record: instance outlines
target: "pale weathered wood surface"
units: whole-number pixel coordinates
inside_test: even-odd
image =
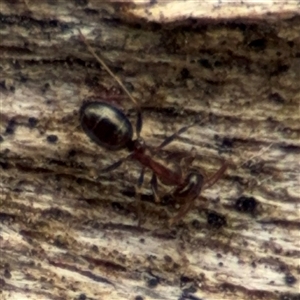
[[[0,135],[1,190],[0,235],[1,299],[272,299],[300,299],[299,286],[299,231],[300,227],[299,208],[300,134],[299,113],[300,91],[300,27],[299,4],[296,0],[278,4],[265,0],[258,4],[221,5],[218,1],[203,2],[203,6],[193,1],[178,2],[140,1],[137,5],[104,3],[99,1],[21,1],[1,1],[0,38],[1,55],[0,86],[1,108]],[[126,110],[134,122],[134,108],[116,84],[98,65],[78,37],[78,27],[126,84],[143,107],[144,119],[143,137],[150,145],[158,145],[166,136],[200,116],[206,122],[194,127],[165,149],[164,154],[189,152],[195,146],[198,154],[194,165],[211,173],[219,167],[222,159],[233,161],[226,175],[213,187],[203,192],[205,199],[199,199],[194,208],[178,226],[167,230],[165,223],[178,209],[171,200],[163,205],[154,205],[148,183],[150,174],[146,176],[142,197],[145,222],[141,228],[137,227],[134,190],[140,168],[135,162],[129,162],[110,174],[100,174],[99,182],[94,181],[98,170],[126,154],[125,152],[112,153],[94,144],[84,135],[79,125],[78,111],[84,100],[110,97]],[[244,212],[239,211],[238,199],[245,201]],[[168,190],[159,184],[162,196]]]

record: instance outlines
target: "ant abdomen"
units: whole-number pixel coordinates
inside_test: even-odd
[[[131,144],[133,134],[133,130],[132,126],[130,122],[124,113],[116,107],[104,102],[91,102],[83,104],[80,110],[80,121],[84,132],[90,137],[92,141],[105,148],[109,150],[120,150],[128,147],[129,144]]]

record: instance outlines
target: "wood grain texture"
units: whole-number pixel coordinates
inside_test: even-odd
[[[299,232],[300,224],[299,211],[300,131],[299,114],[300,92],[300,26],[299,5],[296,1],[276,4],[269,0],[257,6],[243,3],[234,6],[200,4],[190,1],[177,3],[172,6],[167,2],[114,3],[95,1],[25,1],[1,1],[0,40],[1,60],[0,79],[1,119],[0,123],[1,207],[0,215],[1,299],[191,299],[300,299],[299,284]],[[194,146],[198,154],[193,165],[209,174],[217,170],[223,159],[230,161],[230,168],[224,177],[211,189],[205,190],[193,208],[180,224],[171,229],[166,228],[165,223],[179,208],[167,195],[168,188],[159,183],[159,190],[164,202],[155,206],[149,186],[150,172],[146,177],[142,192],[144,225],[137,228],[134,187],[141,167],[131,160],[110,174],[99,174],[100,169],[124,156],[126,152],[109,152],[92,143],[80,128],[78,112],[83,102],[104,98],[123,108],[134,123],[135,119],[134,107],[117,85],[96,62],[78,37],[78,27],[139,101],[143,109],[144,125],[142,134],[149,145],[157,145],[167,136],[198,118],[204,122],[191,128],[162,152],[164,156],[188,153]]]

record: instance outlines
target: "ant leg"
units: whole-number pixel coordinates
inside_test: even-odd
[[[225,161],[224,161],[218,171],[209,178],[206,181],[204,185],[203,189],[206,189],[212,186],[222,177],[226,170],[228,166],[228,163]]]
[[[206,121],[204,120],[203,120],[200,122],[196,119],[191,125],[185,126],[181,128],[176,132],[170,136],[165,139],[158,147],[154,148],[155,152],[156,151],[162,150],[161,149],[169,144],[173,141],[183,133],[189,129],[190,128],[196,125],[200,125],[204,123]]]
[[[155,202],[156,203],[160,203],[160,199],[158,195],[158,188],[157,181],[157,177],[155,173],[152,174],[151,182],[150,180],[151,188],[154,196]]]
[[[155,151],[159,151],[160,150],[169,144],[173,141],[180,135],[186,131],[191,127],[197,124],[195,123],[194,123],[191,125],[185,126],[181,128],[176,132],[170,136],[165,139],[158,147],[154,148]]]
[[[137,114],[136,129],[137,137],[140,138],[140,135],[143,124],[142,116],[141,111],[142,110],[138,109]]]
[[[136,191],[136,201],[137,207],[138,223],[138,227],[140,227],[142,222],[141,213],[141,187],[143,183],[144,179],[144,174],[145,168],[142,168],[137,184],[135,189]]]
[[[181,158],[180,161],[180,168],[182,168],[187,169],[192,163],[195,158],[196,153],[196,149],[193,147],[190,154],[187,156]],[[157,177],[155,173],[153,171],[152,176],[150,183],[154,198],[156,204],[161,202],[159,195],[158,197],[158,190]],[[183,164],[183,168],[182,166]]]
[[[121,166],[124,162],[130,158],[131,158],[132,154],[128,155],[127,157],[123,158],[109,166],[105,168],[100,170],[100,173],[104,173],[112,171],[116,169]]]
[[[191,197],[193,198],[187,199],[187,200],[184,204],[180,209],[178,213],[173,217],[169,219],[168,223],[169,227],[170,227],[177,223],[186,215],[191,208],[194,202],[195,198],[196,197]]]
[[[189,154],[181,159],[180,164],[181,168],[186,172],[191,166],[196,156],[197,152],[196,153],[196,148],[194,147],[193,146]]]

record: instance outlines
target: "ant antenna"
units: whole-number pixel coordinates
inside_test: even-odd
[[[137,124],[136,123],[137,136],[140,137],[140,134],[142,125],[142,121],[140,105],[138,103],[133,97],[128,90],[124,85],[120,79],[115,75],[107,65],[96,53],[80,30],[81,29],[78,29],[80,36],[81,40],[85,43],[86,46],[89,51],[108,73],[119,85],[127,95],[131,101],[135,104],[138,111]]]

